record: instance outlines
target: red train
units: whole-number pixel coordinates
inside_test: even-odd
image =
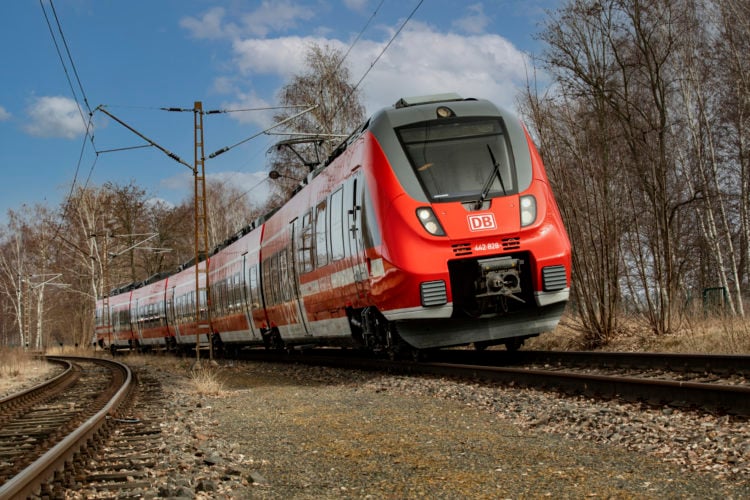
[[[466,99],[447,94],[400,100],[393,106],[379,111],[342,143],[326,163],[310,173],[298,192],[275,213],[250,225],[209,257],[210,300],[200,293],[201,315],[210,307],[211,329],[202,333],[196,322],[195,270],[191,267],[143,285],[114,292],[109,298],[110,322],[104,312],[102,299],[96,306],[96,335],[99,346],[111,348],[160,346],[193,348],[198,340],[219,347],[321,345],[359,346],[374,350],[426,349],[471,344],[479,348],[501,343],[514,350],[527,338],[555,328],[570,295],[571,247],[539,155],[523,125],[515,117],[486,100]]]

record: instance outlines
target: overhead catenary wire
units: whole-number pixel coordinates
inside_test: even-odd
[[[44,0],[40,0],[40,5],[52,40],[78,111],[85,126],[85,132],[68,195],[68,201],[72,196],[76,186],[88,138],[95,150],[93,128],[93,113],[89,105],[87,97],[68,44],[58,15],[52,0],[48,0],[54,17],[58,32],[66,53],[68,61],[74,75],[82,98],[88,113],[88,119],[84,116],[83,107],[79,101],[79,97],[69,73],[68,68],[50,19],[44,4]],[[97,161],[95,157],[86,180],[83,186],[87,186],[93,174]],[[53,233],[53,239],[59,236],[62,225],[61,220]],[[63,207],[63,220],[70,207],[70,203],[65,203]]]
[[[384,0],[381,0],[363,27],[348,48],[346,52],[339,62],[334,71],[336,73],[348,56],[353,48],[359,40],[377,14],[384,2]]]
[[[53,0],[48,0],[53,13],[60,37],[63,43],[70,65],[79,87],[86,108],[90,115],[92,112],[88,100],[71,53],[59,19]]]
[[[177,155],[163,147],[117,117],[106,110],[101,104],[95,111],[100,111],[108,116],[135,134],[147,142],[152,146],[157,148],[169,157],[181,164],[188,167],[191,171],[195,172],[195,166],[188,163]]]
[[[343,108],[358,88],[383,55],[388,49],[417,11],[424,1],[425,0],[420,0],[417,4],[394,34],[371,64],[356,84],[352,88],[348,94],[343,98],[337,106],[334,116]]]

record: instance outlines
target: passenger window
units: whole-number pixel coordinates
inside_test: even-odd
[[[332,261],[341,260],[344,256],[344,244],[343,221],[343,188],[341,188],[331,195],[330,214],[330,234],[331,256]]]
[[[317,205],[316,210],[315,233],[316,237],[315,241],[316,261],[316,267],[320,267],[326,265],[328,262],[328,254],[326,240],[326,219],[327,201],[323,200]]]
[[[252,310],[260,308],[260,299],[258,287],[258,279],[257,266],[253,266],[250,270],[249,283],[249,292],[250,290],[249,299],[250,305]]]
[[[297,244],[299,272],[302,273],[306,273],[312,270],[313,241],[312,236],[312,212],[307,212],[302,219],[302,228],[298,236],[298,240]]]

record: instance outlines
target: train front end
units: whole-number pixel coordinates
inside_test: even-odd
[[[479,348],[501,343],[516,349],[524,339],[555,328],[570,294],[571,248],[540,157],[523,125],[512,115],[487,101],[444,96],[403,100],[373,117],[368,127],[374,139],[369,184],[381,234],[380,252],[371,259],[371,292],[380,312],[395,328],[401,338],[417,349],[473,344]]]

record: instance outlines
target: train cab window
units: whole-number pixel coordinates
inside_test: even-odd
[[[509,139],[502,120],[495,118],[472,118],[429,121],[403,127],[397,130],[400,141],[423,188],[433,202],[462,201],[473,201],[518,193],[518,184]]]
[[[326,222],[327,200],[322,200],[316,207],[315,232],[315,263],[316,267],[325,266],[328,262],[328,254],[326,236]]]
[[[334,261],[344,258],[344,245],[345,239],[343,219],[343,196],[344,190],[341,188],[331,195],[330,206],[330,236],[331,260]]]

